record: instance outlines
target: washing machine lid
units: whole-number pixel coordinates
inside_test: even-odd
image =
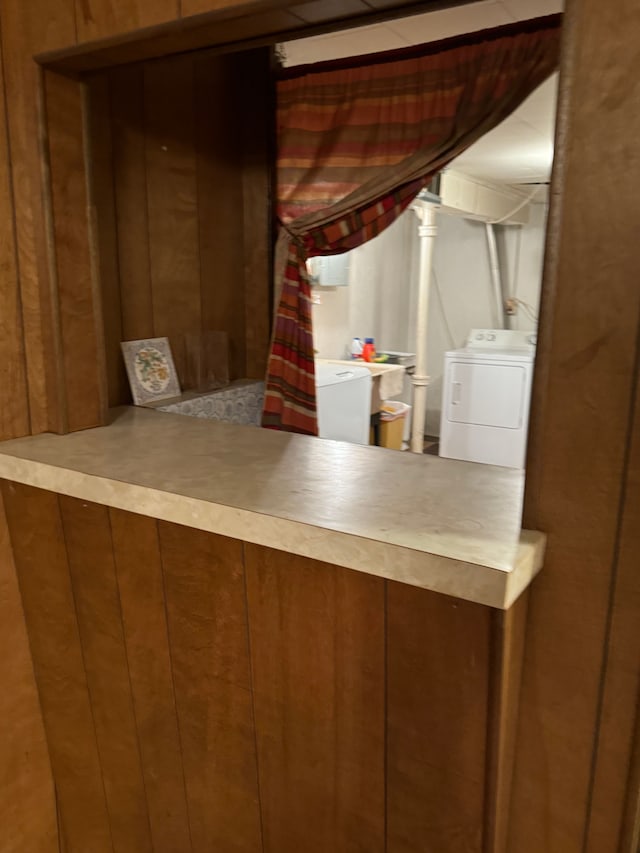
[[[317,388],[341,384],[352,381],[362,379],[371,375],[371,373],[368,368],[356,365],[350,366],[331,364],[320,364],[316,361],[315,366],[315,380]]]

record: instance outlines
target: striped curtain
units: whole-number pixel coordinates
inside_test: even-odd
[[[305,263],[308,257],[345,252],[376,236],[402,213],[435,173],[510,114],[558,65],[561,16],[552,16],[400,52],[394,52],[347,63],[305,67],[288,72],[278,84],[277,208],[281,229],[276,252],[275,280],[279,290],[267,375],[263,427],[317,435],[310,286]]]

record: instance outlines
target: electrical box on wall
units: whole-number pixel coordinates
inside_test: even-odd
[[[327,287],[346,286],[349,282],[350,253],[344,253],[339,255],[316,257],[310,258],[307,262],[307,267],[310,273],[312,286],[323,286]]]

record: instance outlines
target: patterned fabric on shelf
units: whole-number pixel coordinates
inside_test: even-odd
[[[196,397],[156,408],[161,411],[214,420],[235,424],[260,426],[264,397],[264,382],[257,381],[208,392]]]

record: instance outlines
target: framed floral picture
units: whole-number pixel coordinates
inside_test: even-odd
[[[144,405],[148,403],[180,396],[181,391],[172,356],[168,337],[122,342],[121,346],[134,402],[137,405]]]

